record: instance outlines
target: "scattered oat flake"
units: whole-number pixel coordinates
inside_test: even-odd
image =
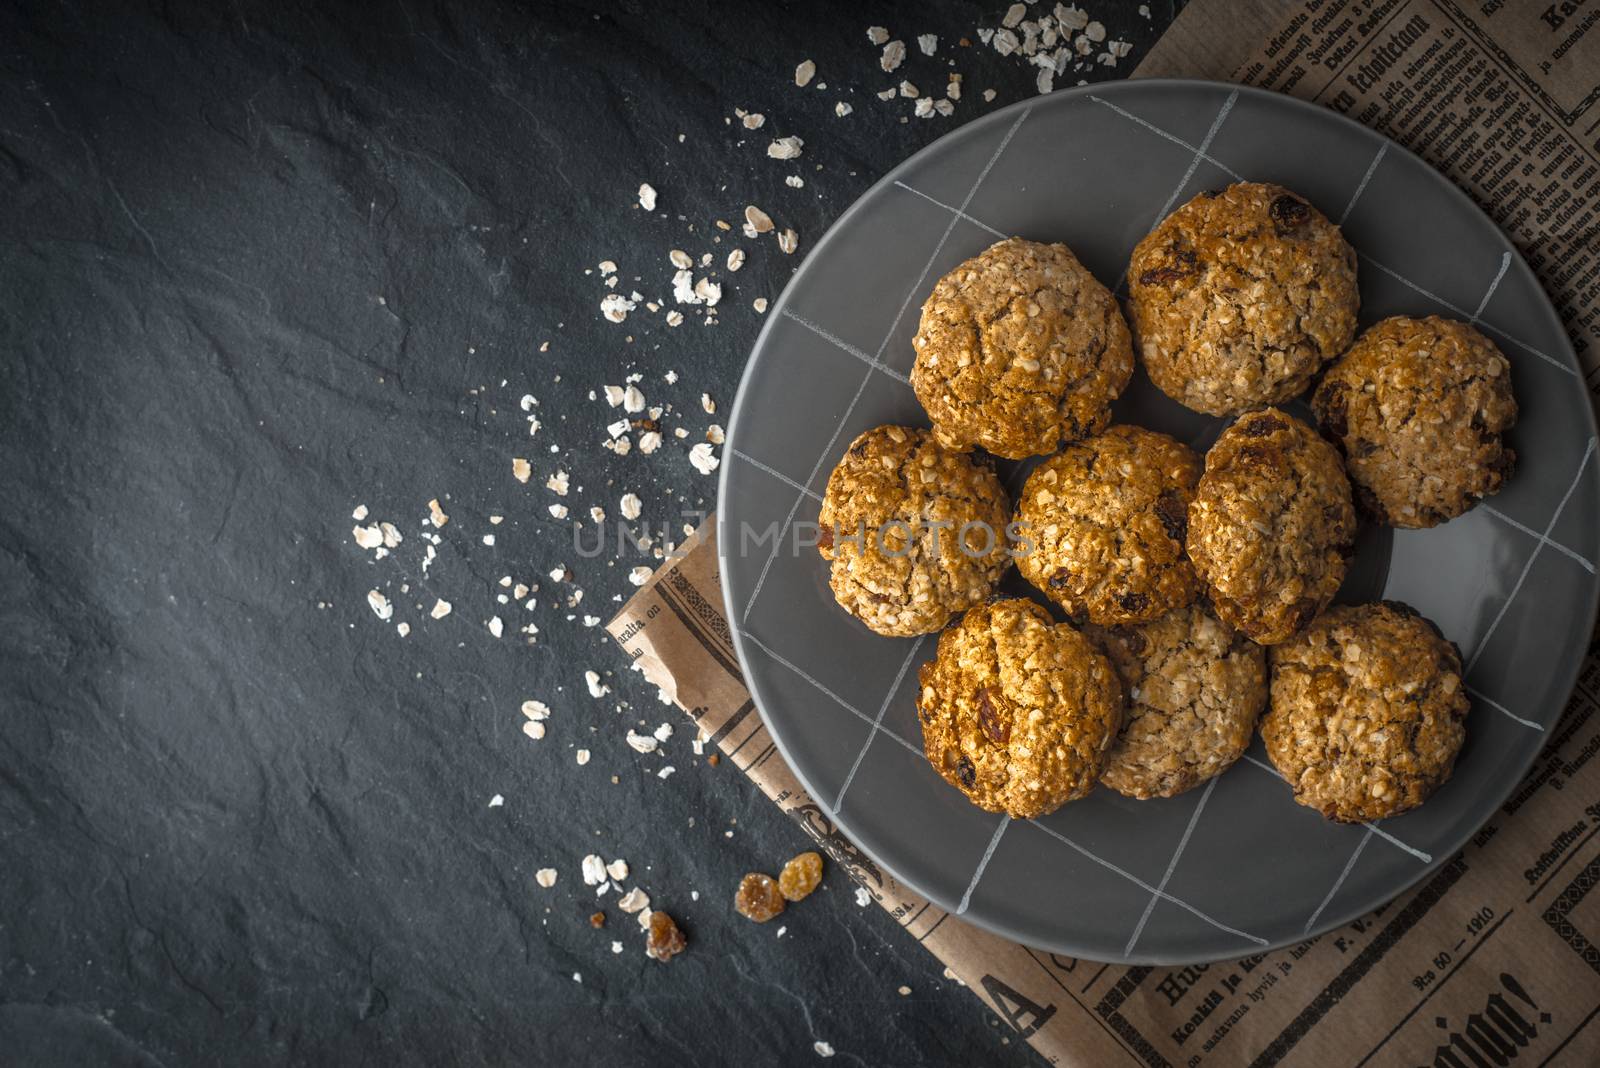
[[[800,63],[796,68],[794,78],[796,86],[805,87],[811,82],[816,72],[816,66],[814,62],[808,59]]]
[[[847,116],[852,113],[853,108],[848,102],[840,101],[835,104],[835,112],[836,116],[842,118]]]
[[[641,735],[631,729],[627,732],[626,739],[629,746],[641,754],[648,754],[654,752],[660,743],[653,737],[648,735]]]
[[[585,749],[578,749],[575,754],[576,763],[580,766],[585,765],[589,762],[591,754],[589,750]]]
[[[616,859],[606,865],[606,870],[611,879],[618,882],[626,880],[629,874],[629,867],[625,860],[621,859]]]
[[[621,954],[624,950],[623,943],[619,941],[611,941],[611,951],[615,954]]]
[[[654,211],[657,201],[657,194],[653,187],[647,183],[640,185],[638,192],[638,200],[640,207],[647,211]]]
[[[1017,27],[1025,17],[1027,13],[1025,3],[1014,3],[1009,7],[1002,20],[1002,26],[1008,29]]]
[[[879,26],[869,26],[866,32],[869,40],[872,44],[881,46],[889,40],[889,34],[886,28]]]
[[[991,88],[983,91],[983,99],[987,102],[992,102],[997,96],[996,90]]]
[[[523,702],[521,706],[521,712],[531,720],[540,721],[547,719],[550,713],[550,709],[548,705],[541,701],[529,699]]]
[[[915,98],[919,97],[919,90],[915,85],[907,80],[902,80],[898,87],[899,95],[905,98]]]
[[[396,629],[399,636],[403,638],[409,635],[410,631],[410,625],[406,622],[403,621],[397,624]]]
[[[600,303],[600,307],[605,318],[614,323],[622,323],[626,318],[628,313],[636,308],[636,302],[618,293],[610,293],[603,297]]]
[[[585,672],[585,680],[588,691],[593,698],[598,699],[610,692],[609,687],[601,683],[599,674],[591,670]]]
[[[754,130],[760,128],[765,122],[765,118],[763,114],[759,113],[750,113],[743,116],[742,123],[746,129]]]
[[[804,142],[800,137],[791,135],[771,141],[767,149],[767,155],[771,158],[782,160],[794,159],[801,156]]]
[[[709,475],[719,466],[720,460],[714,453],[713,445],[702,442],[692,447],[689,455],[691,464],[701,475]]]
[[[858,907],[865,907],[872,902],[871,896],[865,888],[861,887],[857,887],[855,891],[855,899]]]
[[[914,114],[920,118],[927,118],[931,117],[935,114],[934,101],[930,98],[923,98],[917,100],[914,107]]]
[[[501,637],[503,633],[503,622],[499,616],[494,616],[488,622],[487,627],[491,634],[497,639]]]
[[[364,520],[369,513],[367,506],[363,504],[357,506],[352,513],[352,518],[358,522]]]
[[[383,537],[382,532],[378,525],[374,524],[364,527],[359,525],[353,528],[352,536],[359,547],[365,549],[374,549],[383,546]]]
[[[746,221],[749,227],[759,234],[772,230],[774,225],[769,215],[754,205],[748,205],[744,212]]]
[[[583,857],[581,863],[581,871],[585,885],[598,885],[606,881],[605,863],[601,857],[595,854],[590,854]]]
[[[828,1043],[824,1041],[819,1040],[814,1042],[813,1049],[818,1056],[824,1058],[830,1058],[834,1056],[835,1052],[832,1046]]]
[[[1090,21],[1084,28],[1084,35],[1094,42],[1098,43],[1106,40],[1107,32],[1105,27],[1100,21]]]
[[[496,536],[491,533],[482,536],[482,543],[486,546],[494,546],[496,543]]]
[[[746,258],[746,254],[744,250],[736,248],[730,251],[726,260],[727,271],[736,272],[744,265]]]
[[[898,992],[902,997],[909,996],[912,992],[911,987],[903,985],[898,988]]]
[[[662,441],[661,434],[657,431],[647,431],[639,437],[638,446],[641,452],[647,455],[651,454],[658,449]]]
[[[790,175],[785,178],[785,184],[793,188],[803,188],[805,183],[803,179],[798,175]]]
[[[535,880],[540,887],[549,888],[553,886],[557,880],[558,874],[555,868],[541,868],[535,874]]]
[[[643,586],[649,581],[653,572],[649,567],[641,565],[632,569],[629,574],[629,579],[632,584],[636,586]]]
[[[393,617],[393,606],[387,597],[380,590],[374,589],[368,592],[367,598],[369,605],[380,620],[387,621]]]
[[[668,765],[661,768],[657,773],[657,778],[664,780],[674,773],[676,769],[673,765]]]
[[[442,599],[436,599],[436,602],[430,612],[431,618],[438,620],[447,616],[452,612],[452,607],[450,603]]]
[[[512,458],[513,475],[519,482],[524,483],[528,482],[531,476],[531,465],[525,458]]]
[[[714,414],[716,410],[716,405],[714,401],[708,393],[702,393],[700,400],[701,406],[704,411],[709,414]]]
[[[768,300],[763,297],[758,297],[753,302],[753,308],[758,313],[765,313],[768,307]]]
[[[638,413],[643,411],[646,405],[645,397],[637,387],[631,384],[624,390],[622,403],[625,411],[631,413]]]
[[[546,730],[545,726],[542,722],[530,720],[522,724],[523,733],[530,738],[534,740],[541,740],[545,737]]]
[[[504,799],[503,795],[497,794],[492,797],[488,803],[488,807],[500,807],[504,805]]]
[[[559,496],[567,496],[569,489],[569,477],[564,470],[558,470],[547,479],[546,488],[554,492]]]
[[[903,41],[893,40],[885,44],[880,59],[880,69],[886,73],[892,72],[900,66],[904,59],[906,52],[906,47]]]
[[[675,327],[681,324],[684,320],[683,314],[675,310],[669,310],[665,317],[667,323],[669,327]]]
[[[619,507],[624,518],[628,520],[636,520],[642,512],[642,504],[640,498],[635,494],[630,492],[624,494],[620,500]]]
[[[777,239],[780,249],[786,254],[792,254],[798,249],[798,234],[792,229],[786,229],[779,234]]]

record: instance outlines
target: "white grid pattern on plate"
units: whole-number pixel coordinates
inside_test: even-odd
[[[881,357],[913,296],[918,291],[956,223],[963,220],[997,237],[1004,234],[966,211],[976,193],[1016,130],[1031,113],[1028,109],[1012,125],[959,207],[948,205],[898,180],[892,184],[951,213],[951,221],[928,263],[897,314],[876,356],[868,356],[818,326],[785,311],[785,315],[868,364],[867,378],[876,370],[905,385],[909,379],[883,364]],[[1216,779],[1207,786],[1172,857],[1160,886],[1153,887],[1034,820],[1032,825],[1153,894],[1124,951],[1124,959],[1131,954],[1157,900],[1167,900],[1220,929],[1264,946],[1267,941],[1226,926],[1166,893],[1165,888],[1200,817]],[[1574,478],[1541,534],[1490,508],[1490,513],[1540,541],[1462,673],[1469,674],[1522,585],[1541,549],[1549,545],[1594,572],[1594,565],[1577,553],[1551,540],[1550,534],[1576,488],[1597,442],[1591,437]],[[1367,255],[1360,258],[1396,281],[1567,374],[1578,377],[1574,368],[1482,319],[1482,315],[1509,267],[1511,255],[1506,251],[1476,311],[1469,313]],[[1159,223],[1204,160],[1240,182],[1244,176],[1206,151],[1238,96],[1237,89],[1228,95],[1202,142],[1197,146],[1098,96],[1089,98],[1154,134],[1190,150],[1194,154],[1182,179],[1155,218]],[[877,732],[885,733],[905,748],[920,755],[919,749],[882,724],[883,713],[901,682],[915,650],[909,655],[876,718],[867,717],[797,666],[783,658],[740,627],[746,637],[773,658],[872,727],[845,783],[847,787]],[[1370,821],[1341,874],[1305,924],[1308,933],[1340,889],[1371,837],[1378,836],[1428,864],[1432,856],[1399,840]],[[998,826],[963,895],[958,911],[963,913],[1011,818],[1005,817]],[[1380,147],[1348,201],[1339,221],[1347,219],[1387,152],[1387,142]],[[813,482],[862,392],[859,388],[807,480]],[[1520,717],[1474,690],[1470,692],[1515,722],[1543,731],[1542,724]],[[776,545],[755,584],[741,621],[746,620],[777,553]],[[816,495],[802,486],[785,524],[785,531],[802,499]],[[1275,768],[1246,754],[1245,759],[1281,778]],[[776,471],[739,453],[734,454],[773,475]]]
[[[1151,897],[1124,950],[1124,957],[1131,955],[1161,894],[1164,892],[1195,829],[1218,780],[1214,776],[1208,782],[1197,803],[1184,832],[1170,860],[1159,885]]]

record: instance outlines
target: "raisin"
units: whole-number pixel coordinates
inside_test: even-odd
[[[853,445],[849,450],[849,454],[857,458],[861,458],[865,456],[867,452],[868,445],[867,441],[863,440]]]
[[[766,874],[753,872],[744,876],[735,895],[734,908],[742,915],[755,922],[764,923],[779,915],[785,907],[785,899],[780,891],[778,882]]]
[[[1187,508],[1180,494],[1171,488],[1162,491],[1155,502],[1154,509],[1169,537],[1180,545],[1185,542],[1187,527]]]
[[[1263,464],[1263,465],[1272,463],[1274,459],[1274,451],[1268,447],[1257,445],[1249,445],[1241,448],[1238,455],[1240,460],[1248,463]]]
[[[783,898],[790,902],[798,902],[813,892],[821,882],[824,861],[819,853],[809,850],[796,856],[786,863],[779,876],[778,886]]]
[[[1071,577],[1070,573],[1067,569],[1063,568],[1057,570],[1048,578],[1047,583],[1051,589],[1056,590],[1064,589],[1068,584]]]
[[[1262,437],[1283,428],[1284,424],[1273,416],[1265,414],[1247,421],[1242,421],[1238,426],[1240,432],[1243,436],[1253,438]]]
[[[979,712],[978,717],[981,726],[986,734],[997,744],[1005,745],[1009,739],[1010,729],[1010,719],[996,708],[988,688],[984,687],[977,690],[975,697]]]
[[[591,927],[599,929],[604,926],[607,917],[603,911],[597,911],[590,916],[589,920]]]
[[[1310,208],[1308,204],[1292,196],[1284,195],[1273,200],[1269,207],[1269,213],[1277,233],[1281,236],[1305,224],[1310,218]]]
[[[1342,439],[1348,432],[1348,400],[1345,388],[1341,386],[1331,386],[1317,398],[1320,402],[1318,416],[1320,423],[1325,430],[1336,438]]]
[[[1330,504],[1323,507],[1324,517],[1326,521],[1333,522],[1337,521],[1343,510],[1336,504]]]
[[[1502,481],[1510,477],[1515,467],[1516,457],[1514,450],[1506,448],[1487,466],[1490,473],[1499,477]]]
[[[649,418],[630,419],[630,424],[633,429],[638,431],[653,432],[658,432],[660,429],[660,424],[658,420]]]
[[[1141,631],[1132,627],[1119,627],[1114,629],[1114,632],[1133,656],[1142,656],[1147,647],[1147,640]]]
[[[1222,195],[1222,190],[1210,189],[1202,192],[1201,195],[1208,199],[1216,199]]]
[[[1352,454],[1358,458],[1362,458],[1370,455],[1378,450],[1378,445],[1370,440],[1360,438],[1356,438],[1352,444],[1351,449]]]
[[[1139,592],[1126,592],[1116,596],[1117,603],[1122,610],[1131,614],[1137,614],[1143,612],[1148,605],[1148,596]]]
[[[960,783],[970,789],[975,783],[975,767],[966,756],[962,755],[958,758],[956,768],[957,777]]]
[[[1295,616],[1295,627],[1297,631],[1305,627],[1318,615],[1320,608],[1319,602],[1312,598],[1305,598],[1296,603],[1294,610]]]
[[[720,755],[716,753],[712,753],[707,758],[707,762],[712,768],[720,764]]]
[[[817,547],[823,550],[832,549],[834,542],[834,529],[829,526],[822,526],[818,532]]]
[[[1171,263],[1145,271],[1139,278],[1140,285],[1160,285],[1170,283],[1195,274],[1198,270],[1197,256],[1192,251],[1173,249],[1171,253]]]
[[[666,962],[686,948],[687,942],[686,937],[670,915],[660,909],[650,912],[646,949],[647,956],[658,961]]]

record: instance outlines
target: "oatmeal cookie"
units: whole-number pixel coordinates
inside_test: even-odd
[[[1282,642],[1307,625],[1332,599],[1344,577],[1357,529],[1349,482],[1336,449],[1299,420],[1270,407],[1243,416],[1222,433],[1205,457],[1205,469],[1189,511],[1187,550],[1220,619],[1262,644]]]
[[[1266,650],[1217,620],[1204,603],[1195,603],[1140,627],[1088,628],[1085,633],[1105,651],[1117,669],[1128,696],[1127,715],[1100,780],[1119,793],[1138,799],[1175,796],[1222,773],[1244,753],[1267,699]]]
[[[975,445],[1012,460],[1052,452],[1062,440],[1073,441],[1102,429],[1109,422],[1109,405],[1127,385],[1134,365],[1129,331],[1116,301],[1063,244],[1044,244],[1011,237],[963,263],[938,281],[922,310],[910,383],[931,419],[937,439],[948,448],[967,450]]]
[[[979,807],[1022,819],[1042,816],[1088,793],[1096,782],[1123,715],[1123,691],[1111,662],[1069,624],[1055,624],[1045,609],[1028,599],[998,600],[972,609],[939,639],[936,659],[921,666],[918,710],[926,753],[935,770]]]
[[[1195,599],[1201,587],[1183,549],[1188,508],[1201,473],[1200,459],[1187,446],[1163,434],[1123,423],[1066,448],[1034,469],[1022,491],[1016,516],[1018,533],[1032,542],[1031,551],[1019,545],[1016,556],[1019,571],[1074,619],[1109,625],[1148,622]]]
[[[1358,504],[1377,521],[1404,528],[1428,528],[1463,514],[1480,499],[1499,490],[1515,468],[1515,453],[1504,445],[1500,436],[1515,423],[1518,411],[1511,387],[1509,361],[1488,338],[1468,324],[1433,316],[1420,319],[1393,317],[1373,325],[1326,373],[1311,401],[1319,425],[1343,450]]]
[[[1241,182],[1218,192],[1202,193],[1164,219],[1134,248],[1128,278],[1132,322],[1138,348],[1152,382],[1169,396],[1196,411],[1224,416],[1262,405],[1283,403],[1303,392],[1321,366],[1344,351],[1354,337],[1359,304],[1355,253],[1335,226],[1314,207],[1281,186]]]
[[[1331,608],[1297,639],[1271,649],[1271,708],[1260,729],[1270,759],[1294,790],[1296,801],[1342,823],[1383,819],[1418,806],[1449,778],[1464,738],[1469,702],[1462,685],[1459,653],[1430,622],[1403,603],[1387,602]]]
[[[926,430],[881,425],[858,436],[828,479],[819,521],[819,552],[831,564],[830,585],[838,604],[876,632],[890,637],[937,632],[956,613],[987,598],[1010,561],[1006,535],[1009,499],[988,462],[941,447]]]

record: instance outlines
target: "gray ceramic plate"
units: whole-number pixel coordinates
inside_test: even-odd
[[[1562,712],[1592,630],[1597,587],[1594,562],[1600,483],[1589,400],[1566,337],[1544,293],[1505,236],[1461,193],[1408,152],[1334,113],[1275,94],[1200,82],[1133,81],[1053,93],[964,126],[896,168],[856,203],[818,243],[772,310],[743,376],[725,451],[719,518],[722,575],[730,622],[752,695],[780,749],[812,795],[874,860],[938,904],[1008,937],[1046,950],[1106,961],[1173,963],[1224,959],[1294,942],[1344,923],[1398,895],[1458,850],[1514,788]],[[1134,802],[1103,788],[1041,820],[1018,824],[972,807],[926,765],[914,709],[916,667],[932,655],[934,641],[878,638],[832,603],[822,560],[794,538],[817,520],[820,493],[843,450],[859,432],[881,423],[927,424],[906,381],[920,306],[937,277],[1006,234],[1067,243],[1107,286],[1119,287],[1132,246],[1165,214],[1200,191],[1242,179],[1279,182],[1307,197],[1342,226],[1359,255],[1363,325],[1395,313],[1472,318],[1509,356],[1522,417],[1510,438],[1520,462],[1508,489],[1463,517],[1428,532],[1368,531],[1341,599],[1399,598],[1425,613],[1463,650],[1473,704],[1466,743],[1451,781],[1418,810],[1375,826],[1339,826],[1294,803],[1259,747],[1214,783],[1169,800]],[[1178,407],[1137,374],[1115,415],[1206,447],[1221,423]],[[1021,471],[1002,463],[1014,492]]]

